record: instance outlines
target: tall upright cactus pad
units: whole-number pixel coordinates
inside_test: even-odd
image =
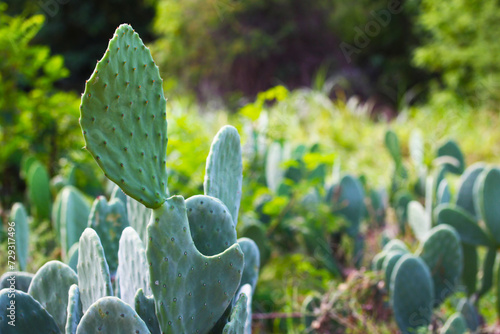
[[[159,326],[158,319],[155,313],[155,305],[154,298],[145,295],[142,289],[138,289],[135,298],[135,309],[137,313],[145,323],[152,334],[162,334]]]
[[[27,293],[32,280],[34,276],[34,274],[26,272],[5,272],[0,278],[0,289],[10,288],[13,284],[16,290],[22,291]]]
[[[79,241],[79,256],[77,268],[78,270],[78,283],[81,295],[82,311],[86,312],[90,305],[100,298],[113,295],[108,265],[105,258],[104,251],[97,233],[92,228],[86,228]]]
[[[459,302],[456,309],[460,312],[466,323],[468,328],[475,333],[480,326],[480,320],[479,315],[476,308],[473,303],[466,299],[467,298],[462,298]]]
[[[78,278],[75,272],[67,265],[59,261],[49,261],[40,268],[35,275],[30,285],[28,292],[31,296],[39,302],[55,320],[60,330],[64,332],[67,318],[68,292],[71,286],[78,283]]]
[[[476,181],[475,188],[475,205],[476,209],[480,214],[486,226],[497,244],[500,244],[500,207],[499,203],[500,195],[500,168],[488,168],[482,172]]]
[[[148,226],[149,242],[147,246],[147,257],[150,264],[150,280],[156,305],[156,311],[162,332],[167,333],[205,333],[214,325],[224,312],[235,294],[240,282],[244,263],[243,254],[238,244],[234,244],[222,253],[212,256],[205,256],[198,251],[191,236],[184,199],[179,196],[173,196],[166,201],[164,205],[154,211],[153,218]]]
[[[395,132],[391,130],[388,130],[385,135],[385,145],[396,164],[398,164],[401,162],[402,158],[401,150],[399,140]]]
[[[87,148],[108,178],[120,186],[125,193],[150,208],[158,208],[167,198],[166,150],[167,140],[166,100],[162,88],[162,79],[148,49],[130,25],[124,24],[118,27],[103,58],[99,61],[94,72],[86,84],[80,109],[81,115],[80,121]]]
[[[15,226],[16,238],[15,237],[17,259],[19,266],[21,270],[26,270],[26,266],[28,261],[29,251],[29,225],[28,216],[24,207],[21,203],[15,203],[12,207],[10,217],[10,222],[14,222]]]
[[[68,252],[67,259],[67,263],[76,273],[77,271],[78,258],[79,248],[79,243],[75,243],[70,249]]]
[[[389,251],[386,255],[383,262],[382,267],[385,273],[385,282],[387,287],[389,287],[392,274],[394,268],[401,257],[407,253],[400,251]]]
[[[57,334],[61,333],[54,319],[43,307],[43,306],[30,295],[24,292],[16,290],[13,292],[8,289],[2,289],[0,292],[0,333],[5,334],[36,333]],[[9,324],[14,318],[15,320],[13,323],[15,326]],[[15,305],[10,304],[13,299],[15,301]]]
[[[93,228],[98,235],[101,241],[109,268],[111,273],[115,273],[118,265],[118,251],[121,234],[124,228],[128,226],[128,222],[125,204],[118,198],[114,198],[108,203],[105,197],[101,196],[94,201],[89,218],[88,227]]]
[[[55,225],[61,242],[61,246],[63,255],[63,259],[67,260],[67,255],[69,250],[74,244],[78,242],[81,235],[87,226],[88,218],[90,211],[90,205],[79,190],[72,186],[66,186],[61,191],[58,197],[60,196],[60,213],[56,218]]]
[[[235,305],[232,310],[230,317],[230,321],[224,326],[222,333],[225,334],[243,334],[245,331],[245,327],[248,315],[247,308],[247,302],[248,298],[245,293],[241,293]]]
[[[128,227],[123,230],[119,244],[117,277],[118,275],[121,295],[120,298],[133,307],[135,300],[135,295],[138,289],[142,289],[148,296],[152,294],[149,279],[149,267],[146,256],[146,251],[144,246],[136,231],[132,227]]]
[[[246,319],[245,324],[244,334],[251,334],[252,332],[252,298],[254,291],[254,290],[250,284],[246,284],[241,286],[241,287],[238,291],[235,297],[236,303],[239,301],[238,297],[244,294],[245,294],[247,298],[247,303],[246,307],[247,311],[247,315]]]
[[[463,268],[463,254],[459,236],[455,229],[448,225],[443,224],[436,227],[431,230],[429,236],[419,249],[418,254],[428,266],[432,274],[434,285],[435,296],[434,301],[436,306],[443,302],[445,298],[455,292],[457,286],[461,277]]]
[[[477,287],[477,276],[479,270],[478,265],[478,258],[477,247],[462,242],[463,259],[463,263],[462,282],[466,289],[468,297],[476,293]]]
[[[201,195],[190,197],[185,201],[190,230],[194,243],[200,253],[207,256],[211,256],[223,252],[237,241],[235,224],[228,209],[221,200],[212,197]]]
[[[206,167],[204,183],[204,194],[210,196],[220,199],[227,207],[233,219],[235,226],[238,221],[238,215],[242,192],[242,156],[239,132],[233,126],[225,126],[219,130],[213,141],[206,163]]]
[[[474,185],[478,177],[487,166],[483,163],[478,162],[474,164],[467,168],[460,178],[458,190],[456,200],[456,205],[461,207],[472,215],[477,218],[478,214],[475,209],[474,202]]]
[[[444,167],[450,172],[456,174],[462,174],[465,168],[465,164],[464,157],[457,143],[453,140],[449,140],[438,148],[437,154],[438,156],[438,160],[443,163]]]
[[[390,287],[391,295],[391,302],[394,313],[395,319],[403,334],[414,332],[418,327],[427,327],[431,320],[433,308],[434,288],[431,274],[428,267],[421,259],[410,254],[406,254],[399,260],[394,269],[392,274]]]
[[[288,146],[283,146],[278,142],[274,142],[269,145],[267,152],[265,173],[266,171],[266,181],[268,188],[272,190],[273,192],[277,192],[280,185],[284,179],[285,171],[281,165],[285,161],[289,158],[290,154]]]
[[[67,317],[66,321],[65,334],[75,334],[79,323],[83,315],[82,307],[80,297],[79,287],[75,284],[70,287],[68,294]]]
[[[349,175],[344,175],[339,184],[332,187],[327,194],[327,200],[332,206],[334,214],[335,213],[343,216],[349,223],[347,230],[348,235],[354,238],[358,233],[360,224],[365,212],[364,195],[364,190],[359,180],[353,176]]]
[[[259,249],[256,243],[252,240],[248,238],[241,238],[237,240],[244,254],[245,263],[243,273],[241,280],[240,287],[242,287],[246,284],[250,284],[252,292],[255,290],[258,278],[260,266],[260,254]]]
[[[417,170],[421,170],[423,168],[424,160],[424,145],[422,132],[418,129],[414,129],[410,134],[409,145],[410,156],[414,164],[417,168]]]
[[[150,333],[148,327],[131,306],[116,297],[103,297],[92,304],[82,318],[76,332],[78,334],[96,333],[101,332],[109,334],[120,334],[124,333],[145,334]]]
[[[152,210],[148,208],[139,202],[132,198],[127,196],[127,202],[126,202],[129,221],[130,226],[137,232],[143,243],[145,246],[147,243],[147,226],[152,215]]]
[[[416,201],[411,201],[408,205],[408,222],[415,236],[419,241],[423,241],[426,239],[429,232],[431,228],[431,221],[429,220],[424,208],[420,202]]]
[[[40,219],[50,219],[51,215],[51,204],[50,181],[48,173],[45,167],[37,161],[36,161],[31,164],[28,171],[27,180],[29,197],[34,209],[34,215]]]

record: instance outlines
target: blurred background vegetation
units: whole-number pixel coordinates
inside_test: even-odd
[[[51,179],[54,197],[61,184],[73,184],[92,197],[106,192],[106,184],[101,171],[82,148],[84,144],[78,123],[80,95],[115,28],[125,21],[133,26],[150,48],[164,80],[169,128],[168,161],[170,194],[180,193],[187,197],[201,193],[205,162],[213,136],[222,124],[232,124],[238,128],[244,145],[245,181],[241,212],[252,212],[264,195],[270,193],[262,179],[264,165],[259,154],[259,134],[265,134],[265,145],[275,141],[295,147],[302,145],[312,149],[303,158],[309,172],[322,164],[329,166],[324,178],[334,173],[332,163],[351,173],[365,176],[369,187],[378,188],[390,184],[389,155],[383,147],[385,130],[392,128],[401,138],[403,155],[409,157],[407,142],[413,129],[421,129],[426,150],[426,164],[431,165],[434,151],[445,138],[453,138],[460,144],[469,165],[476,161],[500,162],[500,144],[498,105],[500,99],[500,4],[494,0],[473,1],[457,0],[438,2],[427,0],[320,0],[312,2],[301,0],[86,0],[2,0],[0,6],[0,214],[5,217],[12,203],[26,200],[26,176],[30,161],[34,157],[44,165]],[[309,277],[320,278],[315,289],[326,291],[330,288],[327,269],[309,266],[300,252],[279,259],[283,266],[268,266],[261,277],[263,287],[257,293],[257,311],[295,311],[305,292],[311,289]],[[271,202],[260,215],[281,213],[287,205],[278,199]],[[310,220],[304,207],[298,207],[296,214]],[[310,184],[297,183],[297,191],[307,191]],[[291,223],[293,228],[301,229],[301,221]],[[265,300],[273,300],[273,306],[266,305]]]

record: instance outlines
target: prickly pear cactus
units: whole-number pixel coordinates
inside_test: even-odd
[[[290,155],[290,151],[287,145],[282,146],[279,142],[274,142],[270,144],[267,152],[266,161],[266,181],[268,188],[272,190],[273,192],[277,192],[279,186],[283,180],[285,172],[281,165],[285,161],[289,159]]]
[[[455,229],[448,225],[443,224],[434,228],[429,232],[429,236],[420,247],[417,253],[429,267],[432,274],[434,285],[435,296],[434,301],[436,306],[443,302],[445,298],[454,292],[462,274],[463,266],[463,254],[459,236]]]
[[[438,161],[442,163],[445,168],[450,172],[456,174],[462,174],[465,168],[465,163],[463,155],[459,147],[455,141],[449,140],[441,146],[438,149],[437,153],[438,157]]]
[[[465,334],[469,332],[467,326],[466,322],[462,315],[458,312],[452,315],[446,322],[443,326],[440,331],[440,334]]]
[[[260,265],[260,255],[258,247],[254,241],[248,238],[241,238],[237,240],[244,254],[245,264],[241,280],[240,287],[244,286],[246,284],[250,284],[252,291],[255,290],[258,278]]]
[[[145,334],[150,333],[148,327],[131,306],[116,297],[103,297],[91,305],[82,318],[77,329],[77,334],[82,334],[102,332],[110,334],[114,333],[118,334],[127,333]]]
[[[26,266],[28,261],[29,251],[29,225],[28,216],[24,207],[21,203],[15,203],[12,207],[10,217],[10,222],[15,222],[15,228],[16,236],[15,240],[16,246],[16,251],[17,261],[21,270],[26,270]]]
[[[496,243],[500,245],[500,205],[498,205],[498,200],[500,197],[500,168],[488,168],[482,172],[476,181],[475,188],[475,201],[476,211],[479,212],[485,224]]]
[[[76,273],[77,271],[78,258],[79,248],[79,243],[75,243],[70,249],[68,252],[67,258],[67,263]]]
[[[207,159],[204,184],[204,191],[206,195],[220,199],[227,207],[233,219],[235,226],[238,221],[238,213],[241,199],[242,179],[242,157],[240,139],[238,132],[233,126],[225,126],[219,130],[212,143],[209,155]]]
[[[408,205],[408,222],[414,233],[416,238],[420,241],[424,241],[426,239],[429,232],[431,228],[431,222],[428,218],[424,208],[420,202],[416,201],[411,201]]]
[[[137,313],[143,320],[147,326],[151,334],[162,334],[159,326],[158,319],[155,313],[155,304],[153,296],[149,297],[145,295],[142,289],[138,289],[136,294],[134,304],[135,302],[135,309]]]
[[[128,222],[125,204],[118,198],[111,199],[109,204],[105,197],[101,196],[94,201],[89,218],[88,227],[93,228],[98,235],[101,241],[109,268],[111,273],[115,273],[118,265],[118,250],[121,234],[124,228],[128,226]]]
[[[466,289],[468,296],[472,296],[476,292],[477,288],[477,275],[479,271],[478,262],[478,258],[477,247],[462,242],[463,260],[463,264],[462,281]]]
[[[479,315],[476,308],[473,303],[466,299],[467,298],[462,298],[459,302],[457,306],[457,311],[460,312],[468,327],[472,332],[476,332],[480,325],[480,320]]]
[[[426,327],[430,324],[433,309],[434,287],[432,278],[428,266],[418,257],[406,253],[397,263],[393,270],[392,274],[390,288],[391,294],[391,303],[396,321],[403,334],[414,332],[419,327]]]
[[[478,214],[475,209],[474,202],[474,185],[478,177],[483,171],[487,166],[483,163],[475,163],[466,169],[464,173],[461,175],[457,194],[456,205],[462,208],[477,219],[478,218]]]
[[[75,272],[67,265],[59,261],[49,261],[40,268],[34,276],[29,288],[28,293],[41,304],[48,313],[53,317],[61,331],[65,331],[67,316],[68,296],[68,292],[71,286],[78,283],[78,278]]]
[[[55,217],[56,218],[55,225],[61,242],[62,254],[63,259],[67,262],[68,258],[67,254],[69,250],[74,244],[78,242],[81,235],[87,226],[88,218],[90,211],[90,206],[87,201],[79,190],[72,186],[66,186],[61,191],[58,196],[60,196],[60,214]]]
[[[40,219],[50,219],[51,215],[51,204],[50,181],[48,173],[45,167],[37,161],[35,161],[30,165],[27,177],[28,192],[30,200],[34,207],[33,210],[36,216]]]
[[[83,315],[82,307],[80,297],[79,287],[75,284],[70,287],[68,294],[67,311],[67,315],[65,331],[66,334],[75,334],[79,323]]]
[[[166,100],[162,88],[162,79],[148,49],[130,25],[122,24],[116,31],[103,58],[99,61],[94,72],[86,84],[80,109],[81,115],[80,121],[87,148],[108,178],[117,184],[128,195],[150,208],[159,208],[167,198],[166,150],[167,140]]]
[[[238,291],[233,302],[233,304],[237,303],[239,301],[238,299],[242,294],[246,295],[247,299],[246,309],[247,311],[247,317],[246,315],[244,334],[251,334],[252,332],[252,298],[254,291],[251,285],[250,284],[246,284],[242,286],[241,287]]]
[[[34,277],[34,274],[26,272],[5,272],[0,278],[0,289],[9,288],[14,284],[15,289],[22,291],[27,293],[33,277]]]
[[[385,273],[385,282],[387,287],[389,287],[392,274],[394,268],[401,257],[407,253],[400,251],[389,251],[386,255],[383,262],[382,267]]]
[[[207,332],[223,314],[236,292],[240,282],[244,263],[243,254],[238,244],[234,244],[222,253],[208,257],[200,253],[196,247],[191,236],[184,199],[179,196],[174,196],[169,199],[158,209],[154,211],[153,218],[148,227],[149,242],[147,248],[147,257],[150,264],[150,279],[156,306],[156,311],[162,332],[167,333],[198,332],[202,334]]]
[[[107,296],[112,296],[112,288],[109,271],[102,246],[99,238],[96,232],[90,228],[86,228],[80,239],[79,249],[78,270],[78,282],[80,293],[83,312],[86,312],[90,305],[100,298]]]
[[[230,320],[223,329],[222,334],[243,334],[245,330],[245,327],[248,315],[247,312],[247,302],[248,298],[245,293],[241,293],[236,303],[233,308],[230,316]]]
[[[140,237],[144,245],[148,244],[147,243],[147,226],[152,215],[152,210],[148,208],[139,202],[132,198],[127,196],[127,201],[126,203],[130,226],[133,227]]]
[[[5,334],[34,333],[38,333],[57,334],[61,333],[54,319],[43,307],[43,306],[30,295],[24,292],[16,290],[13,292],[8,289],[2,289],[0,292],[0,333]],[[15,318],[13,325],[8,323]],[[11,305],[11,301],[15,301],[15,305]]]
[[[149,281],[149,267],[146,256],[146,251],[144,246],[136,231],[132,227],[128,227],[123,230],[119,243],[117,276],[119,277],[119,283],[121,295],[120,298],[131,306],[133,306],[135,302],[135,296],[138,289],[142,289],[149,297],[152,293]]]

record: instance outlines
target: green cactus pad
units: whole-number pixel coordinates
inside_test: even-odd
[[[34,207],[35,216],[41,220],[44,219],[50,219],[51,215],[51,204],[50,181],[48,173],[45,167],[37,161],[36,161],[31,164],[28,172],[27,179],[28,191],[30,200]]]
[[[409,145],[410,156],[414,164],[418,170],[422,168],[424,161],[424,145],[422,132],[418,129],[414,129],[410,134]]]
[[[462,282],[466,288],[468,296],[472,296],[476,292],[477,288],[477,276],[479,268],[478,267],[478,256],[476,247],[468,244],[462,243],[463,259],[463,263]]]
[[[383,247],[383,251],[387,251],[386,252],[399,250],[406,253],[409,252],[408,248],[404,242],[398,239],[392,239]]]
[[[402,158],[400,145],[398,137],[394,131],[390,130],[388,130],[385,135],[385,145],[396,164],[400,163]]]
[[[437,154],[438,156],[438,161],[442,163],[445,168],[450,172],[456,174],[463,174],[465,167],[465,163],[463,155],[457,143],[452,140],[448,141],[438,148]]]
[[[114,184],[113,190],[109,198],[110,198],[110,202],[113,199],[117,198],[120,199],[123,204],[126,204],[128,196],[121,190],[119,186],[115,185]]]
[[[228,209],[220,199],[203,195],[198,195],[189,198],[185,201],[191,234],[196,247],[202,255],[211,256],[222,252],[238,241],[237,240],[235,226],[231,215]]]
[[[433,308],[434,288],[431,274],[428,267],[421,259],[410,254],[405,254],[397,263],[393,270],[392,274],[390,287],[391,295],[391,304],[393,309],[396,322],[403,333],[410,333],[420,327],[427,327],[431,320]]]
[[[34,277],[34,274],[26,272],[5,272],[0,278],[0,289],[9,288],[13,285],[16,290],[19,290],[27,293],[33,277]]]
[[[429,232],[431,228],[431,221],[429,220],[424,208],[420,202],[416,201],[411,201],[408,205],[408,222],[413,231],[415,236],[419,241],[423,241],[426,239]]]
[[[128,227],[123,230],[119,244],[118,259],[118,266],[117,275],[119,278],[118,282],[121,294],[121,299],[133,307],[135,300],[135,295],[138,289],[143,289],[148,296],[152,294],[149,281],[149,267],[146,256],[146,251],[144,246],[136,231],[132,227]]]
[[[130,226],[133,227],[140,237],[144,245],[148,244],[147,243],[147,226],[152,215],[152,210],[132,198],[127,196],[127,202],[126,202],[129,221]]]
[[[463,254],[459,236],[455,229],[450,226],[442,224],[436,227],[431,230],[428,237],[419,249],[418,254],[428,266],[432,274],[432,278],[434,283],[435,299],[436,306],[443,302],[446,297],[454,292],[462,274],[463,266]]]
[[[451,195],[449,187],[447,180],[443,179],[445,180],[441,180],[438,186],[437,193],[437,204],[442,204],[449,203],[451,200]]]
[[[29,251],[29,225],[28,216],[24,207],[21,203],[15,203],[12,207],[10,217],[10,222],[15,222],[15,235],[16,251],[17,261],[21,270],[26,270],[26,266],[28,261]]]
[[[283,182],[285,171],[281,165],[284,161],[288,160],[290,156],[289,148],[288,146],[282,147],[281,143],[275,142],[270,144],[267,152],[266,161],[266,183],[269,189],[277,193],[279,185]]]
[[[462,298],[459,302],[456,308],[458,312],[460,312],[466,323],[468,328],[473,332],[476,332],[480,325],[480,320],[479,315],[476,308],[473,304],[473,303],[466,299],[467,298]]]
[[[270,243],[267,237],[265,227],[261,224],[257,222],[252,222],[245,225],[242,230],[241,233],[242,236],[251,239],[256,243],[259,248],[260,258],[260,265],[263,266],[270,259],[271,255],[271,248]]]
[[[40,268],[34,276],[29,288],[28,293],[41,304],[48,313],[53,317],[61,331],[65,330],[67,315],[68,292],[71,286],[78,283],[78,278],[75,272],[67,265],[59,261],[49,261]]]
[[[67,259],[68,257],[67,263],[76,273],[77,271],[78,258],[79,248],[79,243],[75,243],[70,249],[68,252],[68,254]]]
[[[90,211],[90,206],[87,201],[79,190],[72,186],[65,186],[59,194],[61,203],[60,214],[55,223],[61,243],[62,253],[63,260],[68,261],[68,256],[67,255],[69,250],[74,244],[78,242],[81,235],[87,226],[88,218]]]
[[[78,325],[83,315],[82,307],[80,297],[79,287],[75,284],[70,287],[68,294],[67,311],[67,315],[65,331],[66,334],[75,334],[77,330]]]
[[[110,278],[109,269],[100,240],[96,232],[90,228],[86,228],[79,241],[79,256],[77,268],[78,270],[78,283],[81,295],[82,311],[86,312],[90,305],[100,298],[112,295],[112,287]]]
[[[500,244],[500,206],[498,203],[500,196],[500,168],[490,168],[484,170],[480,175],[476,181],[475,188],[474,187],[476,211],[479,212],[484,222],[497,244]]]
[[[222,333],[225,334],[243,334],[245,330],[246,321],[248,316],[247,307],[247,301],[248,297],[245,293],[241,293],[236,303],[233,308],[231,313],[229,322],[224,326]]]
[[[474,204],[474,185],[478,177],[487,166],[483,163],[475,163],[466,169],[464,173],[461,175],[457,194],[456,205],[461,207],[465,210],[472,215],[477,218],[478,214],[475,209]]]
[[[204,194],[210,196],[220,199],[228,208],[233,219],[235,226],[238,221],[238,213],[240,204],[242,187],[242,157],[240,139],[238,132],[233,126],[225,126],[219,130],[212,143],[209,155],[207,156],[204,184]]]
[[[392,275],[393,270],[395,266],[401,257],[407,253],[400,251],[389,251],[386,255],[383,262],[382,267],[385,273],[385,283],[388,288],[390,286],[390,282]]]
[[[254,291],[257,283],[259,273],[260,263],[260,256],[259,249],[255,242],[248,238],[241,238],[237,240],[244,254],[244,258],[245,262],[244,267],[243,274],[241,279],[240,288],[246,284],[250,284],[252,291]]]
[[[372,260],[372,264],[371,266],[372,270],[377,271],[382,270],[383,268],[383,263],[385,260],[386,255],[387,257],[387,252],[383,251],[378,253],[377,253]]]
[[[61,333],[55,321],[52,317],[43,307],[43,306],[30,295],[24,292],[16,290],[12,291],[8,289],[2,289],[0,292],[0,333],[5,334],[36,333],[53,334],[57,334]],[[14,326],[8,323],[15,318]],[[16,303],[13,306],[12,302]]]
[[[442,224],[446,224],[452,226],[459,233],[462,242],[472,245],[482,245],[490,247],[493,243],[489,236],[485,233],[477,223],[473,216],[463,209],[457,206],[450,204],[445,204],[438,206],[435,210],[437,221]]]
[[[495,265],[497,254],[497,250],[494,248],[489,248],[484,259],[483,266],[482,265],[483,273],[480,288],[478,292],[478,297],[481,297],[489,291],[493,285],[493,273]]]
[[[145,295],[142,289],[139,289],[136,294],[134,300],[135,305],[135,309],[137,313],[146,324],[151,334],[162,334],[159,326],[158,319],[155,313],[155,304],[153,296],[149,297]]]
[[[465,334],[469,332],[468,329],[467,324],[465,320],[462,315],[458,312],[456,312],[449,318],[443,326],[440,331],[440,334]]]
[[[350,175],[345,175],[341,180],[339,184],[332,187],[327,194],[327,201],[332,205],[334,213],[342,216],[350,223],[347,227],[347,234],[353,238],[357,236],[360,224],[365,212],[364,195],[364,191],[360,182],[357,178]]]
[[[396,216],[398,221],[401,233],[405,233],[406,228],[406,224],[408,220],[408,205],[413,199],[412,195],[406,190],[403,190],[398,192],[394,195],[395,209]]]
[[[164,205],[154,211],[153,218],[148,227],[149,242],[147,248],[147,256],[150,266],[150,281],[156,305],[156,313],[163,333],[206,333],[217,321],[222,315],[231,301],[240,283],[244,263],[243,254],[238,244],[234,244],[222,253],[212,256],[203,256],[196,247],[191,236],[184,199],[178,195],[167,200]]]
[[[247,311],[247,315],[245,323],[245,327],[244,334],[251,334],[252,332],[252,298],[254,291],[251,285],[249,284],[245,284],[239,289],[237,295],[236,293],[235,299],[232,304],[237,303],[237,298],[243,294],[245,294],[247,298],[247,303],[246,307]]]
[[[125,193],[148,207],[159,207],[167,197],[166,151],[167,140],[166,102],[162,88],[162,79],[148,49],[130,25],[122,24],[116,31],[103,58],[99,61],[94,72],[86,84],[80,109],[81,115],[80,121],[87,148],[108,178],[120,186]]]
[[[116,297],[103,297],[91,305],[82,318],[75,334],[82,334],[102,332],[109,334],[115,333],[118,334],[143,334],[150,333],[148,327],[131,306]]]
[[[88,227],[93,228],[98,235],[101,241],[109,268],[111,273],[115,273],[118,265],[118,251],[121,234],[124,228],[128,226],[127,214],[125,204],[118,198],[113,199],[108,203],[105,197],[101,196],[94,201],[89,218]]]

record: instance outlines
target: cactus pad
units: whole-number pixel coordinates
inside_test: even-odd
[[[108,265],[107,265],[102,245],[96,232],[92,228],[87,228],[83,233],[80,239],[79,249],[78,270],[78,279],[83,313],[86,312],[90,305],[100,298],[112,295],[112,289]]]
[[[33,333],[56,334],[61,333],[55,321],[52,317],[43,307],[43,306],[30,295],[24,292],[16,290],[13,292],[8,289],[2,289],[0,292],[0,333],[5,334]],[[13,320],[10,316],[12,314],[15,318],[14,326],[8,324]],[[15,307],[10,303],[15,300]],[[14,307],[15,311],[10,311],[12,307]]]
[[[243,274],[241,280],[240,287],[242,287],[246,284],[250,284],[252,292],[255,290],[259,274],[260,262],[260,256],[259,249],[255,242],[248,238],[241,238],[237,240],[244,254],[245,264]]]
[[[138,315],[133,308],[118,298],[116,297],[103,297],[92,304],[82,318],[76,332],[78,334],[96,333],[99,332],[110,334],[114,333],[119,334],[145,334],[149,333],[148,328],[144,322]]]
[[[67,317],[65,330],[66,334],[75,334],[79,323],[83,315],[79,289],[77,285],[75,284],[70,287],[68,294]]]
[[[139,202],[132,198],[127,196],[127,201],[126,203],[130,226],[133,227],[141,239],[144,245],[148,244],[147,243],[147,226],[152,214],[152,210],[148,208]]]
[[[19,290],[27,293],[34,274],[26,272],[5,272],[0,278],[0,289],[9,288],[14,281],[14,286],[16,290]]]
[[[225,334],[240,334],[244,333],[247,319],[248,315],[247,308],[247,302],[248,298],[245,293],[241,293],[235,305],[232,310],[230,317],[230,321],[224,326],[222,333]]]
[[[135,295],[138,289],[142,289],[148,296],[152,294],[149,281],[149,268],[146,256],[145,248],[136,231],[130,227],[126,227],[123,231],[120,241],[118,255],[119,260],[117,273],[121,295],[121,299],[133,307],[135,300]]]
[[[431,227],[431,222],[428,218],[424,208],[420,202],[416,201],[411,201],[408,205],[408,222],[414,233],[416,238],[420,241],[424,241],[426,238]]]
[[[458,312],[456,312],[447,320],[443,326],[440,331],[440,334],[465,334],[469,332],[468,329],[467,324],[465,320],[462,315]]]
[[[131,26],[124,24],[118,27],[103,58],[99,61],[94,72],[86,84],[80,109],[81,115],[80,121],[87,148],[108,178],[120,186],[125,193],[147,206],[152,208],[159,207],[167,197],[166,151],[167,141],[166,101],[162,88],[162,79],[148,49]]]
[[[456,174],[462,174],[465,168],[465,163],[463,155],[459,147],[455,141],[449,140],[438,148],[437,154],[438,156],[438,160],[442,162],[445,168],[450,172]]]
[[[78,283],[78,278],[75,272],[67,265],[59,261],[49,261],[40,268],[34,276],[29,288],[28,293],[42,305],[49,314],[51,314],[61,331],[65,330],[67,314],[68,292],[71,286]]]
[[[235,226],[238,221],[238,213],[240,204],[242,187],[242,157],[240,139],[238,132],[233,126],[224,126],[217,134],[214,139],[207,159],[204,184],[204,194],[210,196],[220,199],[227,207],[233,219]]]
[[[500,205],[498,205],[498,200],[500,197],[500,168],[491,168],[483,171],[477,180],[475,186],[475,201],[476,209],[479,213],[497,244],[500,244]]]
[[[234,244],[222,253],[212,256],[203,256],[196,247],[191,236],[184,199],[179,196],[174,196],[169,199],[158,209],[154,210],[153,218],[148,226],[149,241],[147,248],[147,256],[150,266],[150,281],[156,305],[156,313],[163,333],[206,333],[220,318],[230,303],[240,283],[244,263],[243,254],[238,244]]]
[[[29,197],[34,206],[33,210],[36,216],[40,219],[50,219],[51,215],[51,203],[50,182],[49,175],[45,167],[37,161],[35,161],[30,165],[27,178]]]
[[[483,163],[475,163],[466,169],[464,173],[460,176],[459,186],[457,194],[456,204],[461,207],[472,215],[477,218],[478,213],[476,211],[474,205],[474,185],[478,177],[487,166]]]
[[[10,221],[15,222],[16,240],[15,238],[16,248],[16,253],[19,266],[21,270],[26,270],[27,263],[29,254],[29,224],[28,217],[26,211],[24,207],[21,203],[15,203],[12,207],[10,217]]]
[[[155,313],[155,305],[154,298],[152,297],[145,296],[143,290],[139,289],[136,294],[134,304],[135,302],[135,309],[137,313],[143,320],[152,334],[161,334],[161,333],[157,317]]]

